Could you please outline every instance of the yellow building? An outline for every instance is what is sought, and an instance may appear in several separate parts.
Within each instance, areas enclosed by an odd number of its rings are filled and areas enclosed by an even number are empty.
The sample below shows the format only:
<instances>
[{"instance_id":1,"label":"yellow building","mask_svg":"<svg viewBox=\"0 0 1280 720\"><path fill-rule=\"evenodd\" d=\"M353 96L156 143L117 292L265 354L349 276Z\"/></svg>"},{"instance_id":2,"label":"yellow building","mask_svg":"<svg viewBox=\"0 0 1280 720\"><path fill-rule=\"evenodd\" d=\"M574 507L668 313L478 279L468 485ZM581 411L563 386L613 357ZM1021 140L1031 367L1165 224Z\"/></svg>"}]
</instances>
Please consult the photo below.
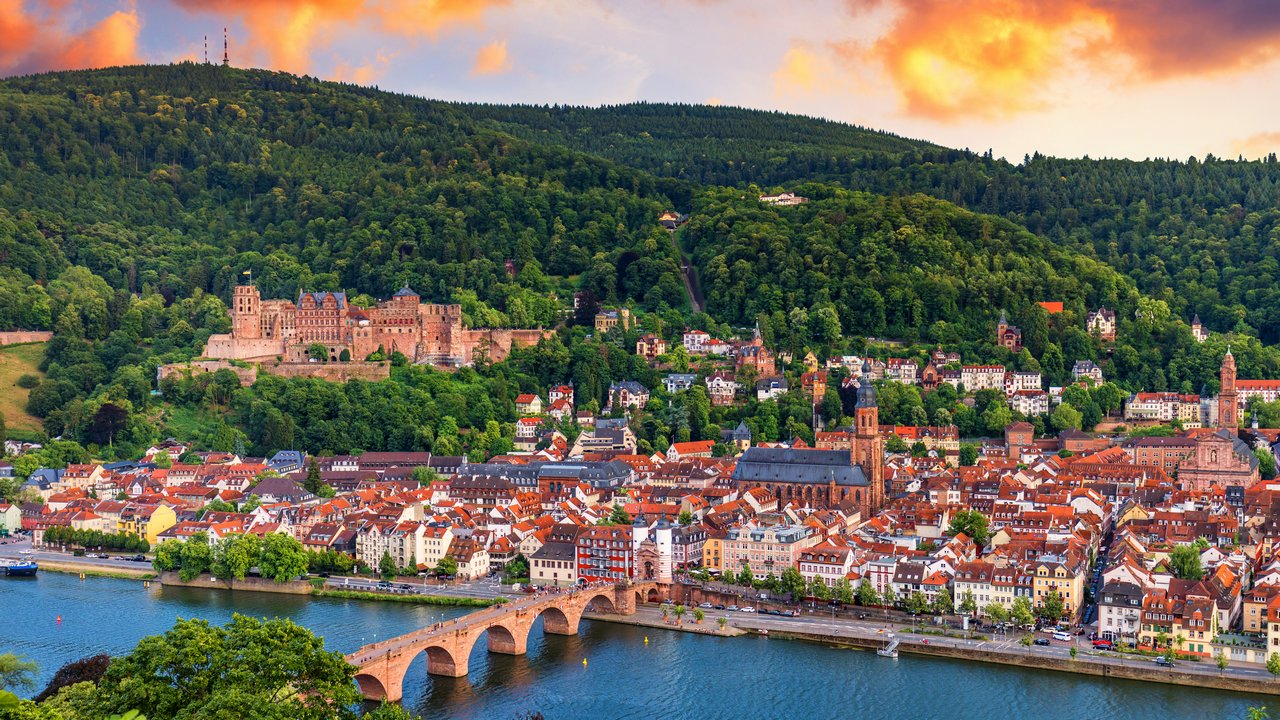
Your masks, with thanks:
<instances>
[{"instance_id":1,"label":"yellow building","mask_svg":"<svg viewBox=\"0 0 1280 720\"><path fill-rule=\"evenodd\" d=\"M723 537L719 537L715 536L709 532L702 549L702 566L707 572L716 571L718 572L723 570Z\"/></svg>"},{"instance_id":2,"label":"yellow building","mask_svg":"<svg viewBox=\"0 0 1280 720\"><path fill-rule=\"evenodd\" d=\"M1046 555L1033 564L1033 594L1034 606L1038 608L1043 606L1045 597L1052 591L1056 591L1063 599L1064 617L1075 618L1084 596L1085 576L1084 563L1078 557L1050 555Z\"/></svg>"},{"instance_id":3,"label":"yellow building","mask_svg":"<svg viewBox=\"0 0 1280 720\"><path fill-rule=\"evenodd\" d=\"M116 532L123 533L132 533L144 538L152 545L156 544L158 535L176 524L176 514L173 509L165 505L135 505L131 505L121 512Z\"/></svg>"}]
</instances>

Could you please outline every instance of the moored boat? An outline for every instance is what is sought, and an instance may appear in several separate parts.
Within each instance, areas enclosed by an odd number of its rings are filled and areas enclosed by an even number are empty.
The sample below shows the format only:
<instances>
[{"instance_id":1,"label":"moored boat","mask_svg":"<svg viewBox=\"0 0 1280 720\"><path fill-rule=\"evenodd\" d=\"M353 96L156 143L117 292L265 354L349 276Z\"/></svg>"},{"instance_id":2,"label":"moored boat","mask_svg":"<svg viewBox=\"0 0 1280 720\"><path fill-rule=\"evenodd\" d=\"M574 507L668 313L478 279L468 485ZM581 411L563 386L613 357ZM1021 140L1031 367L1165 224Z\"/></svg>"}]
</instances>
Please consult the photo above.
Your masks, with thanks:
<instances>
[{"instance_id":1,"label":"moored boat","mask_svg":"<svg viewBox=\"0 0 1280 720\"><path fill-rule=\"evenodd\" d=\"M38 570L38 564L33 560L17 560L0 558L0 571L3 571L3 576L22 577L26 577L35 576Z\"/></svg>"}]
</instances>

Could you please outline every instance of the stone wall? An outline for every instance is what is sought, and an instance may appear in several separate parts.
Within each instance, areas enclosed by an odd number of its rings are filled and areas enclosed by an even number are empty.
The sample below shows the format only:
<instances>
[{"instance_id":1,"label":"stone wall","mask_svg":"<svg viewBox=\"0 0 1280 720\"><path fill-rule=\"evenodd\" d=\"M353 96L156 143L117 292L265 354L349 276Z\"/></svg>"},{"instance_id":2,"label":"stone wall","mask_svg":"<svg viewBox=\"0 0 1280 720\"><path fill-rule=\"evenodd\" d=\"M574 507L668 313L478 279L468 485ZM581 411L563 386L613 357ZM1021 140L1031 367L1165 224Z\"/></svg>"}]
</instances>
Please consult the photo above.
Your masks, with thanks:
<instances>
[{"instance_id":1,"label":"stone wall","mask_svg":"<svg viewBox=\"0 0 1280 720\"><path fill-rule=\"evenodd\" d=\"M52 339L54 333L47 331L8 331L4 332L0 332L0 346L28 343L46 342Z\"/></svg>"},{"instance_id":2,"label":"stone wall","mask_svg":"<svg viewBox=\"0 0 1280 720\"><path fill-rule=\"evenodd\" d=\"M368 381L377 381L390 379L390 363L338 362L321 363L301 362L296 363L286 362L279 363L270 362L260 365L262 371L285 377L312 377L334 382L345 382L356 379Z\"/></svg>"},{"instance_id":3,"label":"stone wall","mask_svg":"<svg viewBox=\"0 0 1280 720\"><path fill-rule=\"evenodd\" d=\"M284 353L284 343L278 339L262 338L252 339L238 338L228 334L214 334L209 337L203 355L208 358L219 359L250 360L259 360L272 359Z\"/></svg>"},{"instance_id":4,"label":"stone wall","mask_svg":"<svg viewBox=\"0 0 1280 720\"><path fill-rule=\"evenodd\" d=\"M242 591L268 592L281 594L308 595L312 593L311 583L296 580L284 583L277 583L272 580L258 577L247 577L243 580L222 581L205 574L190 581L182 581L177 572L162 572L160 576L161 585L213 589L222 589Z\"/></svg>"},{"instance_id":5,"label":"stone wall","mask_svg":"<svg viewBox=\"0 0 1280 720\"><path fill-rule=\"evenodd\" d=\"M464 360L465 365L473 363L478 352L485 352L489 362L501 362L509 356L512 347L522 347L535 345L542 337L550 337L555 331L536 329L480 329L463 330Z\"/></svg>"},{"instance_id":6,"label":"stone wall","mask_svg":"<svg viewBox=\"0 0 1280 720\"><path fill-rule=\"evenodd\" d=\"M237 377L242 387L252 385L256 380L256 371L252 368L246 368L234 365L224 360L206 360L204 361L193 361L186 363L172 363L161 366L157 371L157 379L161 381L170 376L186 374L192 376L214 372L224 369L232 371Z\"/></svg>"}]
</instances>

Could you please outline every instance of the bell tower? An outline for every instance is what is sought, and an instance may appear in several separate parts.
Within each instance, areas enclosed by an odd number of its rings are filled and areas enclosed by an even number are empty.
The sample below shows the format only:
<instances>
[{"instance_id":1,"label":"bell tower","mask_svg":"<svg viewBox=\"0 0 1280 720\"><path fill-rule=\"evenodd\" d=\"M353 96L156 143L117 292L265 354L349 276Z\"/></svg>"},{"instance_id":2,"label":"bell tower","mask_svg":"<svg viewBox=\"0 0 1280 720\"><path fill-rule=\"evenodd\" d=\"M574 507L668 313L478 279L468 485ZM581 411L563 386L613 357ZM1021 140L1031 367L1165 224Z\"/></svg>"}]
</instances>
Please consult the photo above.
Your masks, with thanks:
<instances>
[{"instance_id":1,"label":"bell tower","mask_svg":"<svg viewBox=\"0 0 1280 720\"><path fill-rule=\"evenodd\" d=\"M870 362L866 359L863 366L855 410L855 429L851 444L851 463L861 467L868 481L868 486L858 505L864 519L868 519L881 509L884 503L884 479L883 442L878 427L878 408L875 389L872 383Z\"/></svg>"},{"instance_id":2,"label":"bell tower","mask_svg":"<svg viewBox=\"0 0 1280 720\"><path fill-rule=\"evenodd\" d=\"M1221 364L1220 373L1220 391L1218 397L1218 426L1235 431L1239 425L1239 407L1236 386L1237 367L1233 355L1228 347Z\"/></svg>"}]
</instances>

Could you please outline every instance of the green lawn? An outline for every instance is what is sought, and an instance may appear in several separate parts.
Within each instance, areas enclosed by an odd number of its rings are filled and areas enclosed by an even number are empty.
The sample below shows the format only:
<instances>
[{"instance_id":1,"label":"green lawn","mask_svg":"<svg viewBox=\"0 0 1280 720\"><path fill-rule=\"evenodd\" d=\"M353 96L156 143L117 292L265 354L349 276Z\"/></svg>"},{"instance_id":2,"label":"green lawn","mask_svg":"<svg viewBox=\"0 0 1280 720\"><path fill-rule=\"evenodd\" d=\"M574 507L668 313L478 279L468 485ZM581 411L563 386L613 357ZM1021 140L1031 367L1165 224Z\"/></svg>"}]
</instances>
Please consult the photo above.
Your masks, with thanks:
<instances>
[{"instance_id":1,"label":"green lawn","mask_svg":"<svg viewBox=\"0 0 1280 720\"><path fill-rule=\"evenodd\" d=\"M35 374L43 379L44 375L37 368L44 355L45 343L30 343L0 347L0 409L9 430L19 430L18 436L42 430L41 420L29 414L25 410L29 390L17 386L17 381L20 376L26 374Z\"/></svg>"}]
</instances>

